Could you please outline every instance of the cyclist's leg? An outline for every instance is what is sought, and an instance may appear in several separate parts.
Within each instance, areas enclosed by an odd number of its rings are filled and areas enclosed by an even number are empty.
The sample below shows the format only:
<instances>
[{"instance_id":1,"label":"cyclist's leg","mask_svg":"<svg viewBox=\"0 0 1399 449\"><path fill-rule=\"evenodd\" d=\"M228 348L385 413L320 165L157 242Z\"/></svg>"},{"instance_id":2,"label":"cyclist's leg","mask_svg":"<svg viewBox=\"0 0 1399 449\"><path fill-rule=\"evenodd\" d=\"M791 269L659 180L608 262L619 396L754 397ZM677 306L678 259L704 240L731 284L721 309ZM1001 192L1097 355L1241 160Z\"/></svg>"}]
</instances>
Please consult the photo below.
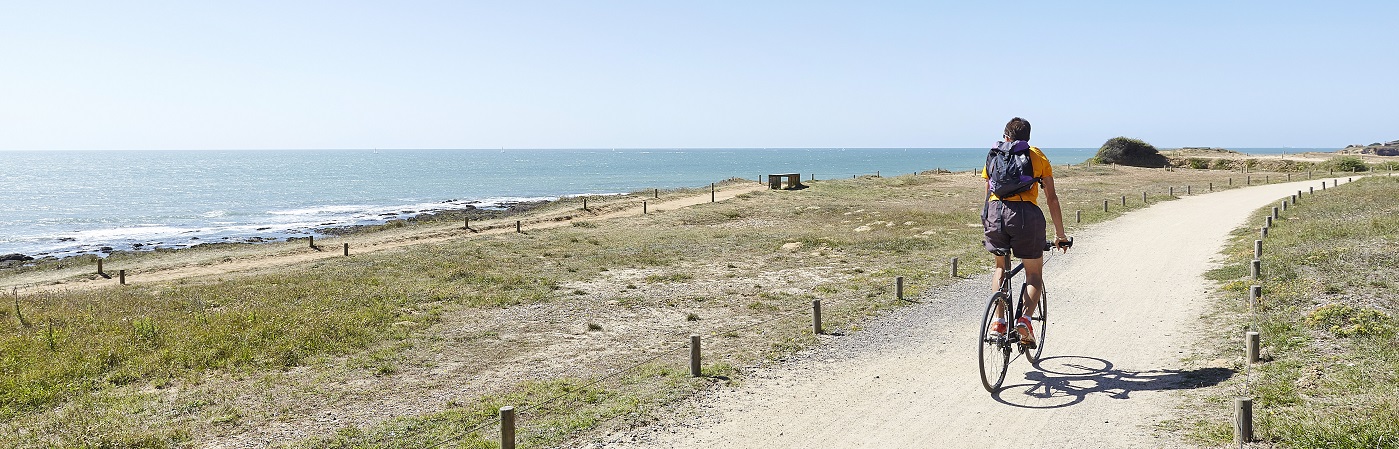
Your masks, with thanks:
<instances>
[{"instance_id":1,"label":"cyclist's leg","mask_svg":"<svg viewBox=\"0 0 1399 449\"><path fill-rule=\"evenodd\" d=\"M1037 308L1043 287L1043 258L1038 258L1034 259L1022 259L1026 276L1027 289L1025 303L1024 316L1032 316Z\"/></svg>"},{"instance_id":2,"label":"cyclist's leg","mask_svg":"<svg viewBox=\"0 0 1399 449\"><path fill-rule=\"evenodd\" d=\"M992 255L995 265L992 277L992 291L997 291L1000 287L1001 281L1008 268L1006 265L1006 257L1000 256ZM1003 306L999 306L996 311L996 316L1004 316Z\"/></svg>"}]
</instances>

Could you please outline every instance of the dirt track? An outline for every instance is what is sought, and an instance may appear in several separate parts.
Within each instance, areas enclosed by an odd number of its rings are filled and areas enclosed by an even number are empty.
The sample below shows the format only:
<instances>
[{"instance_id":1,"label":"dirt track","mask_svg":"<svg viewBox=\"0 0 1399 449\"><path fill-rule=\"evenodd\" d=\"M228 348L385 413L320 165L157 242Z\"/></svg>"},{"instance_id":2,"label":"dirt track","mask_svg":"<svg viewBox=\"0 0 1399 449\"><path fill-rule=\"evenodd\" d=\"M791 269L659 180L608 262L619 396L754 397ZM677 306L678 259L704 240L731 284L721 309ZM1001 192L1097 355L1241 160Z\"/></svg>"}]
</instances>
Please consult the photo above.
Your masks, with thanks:
<instances>
[{"instance_id":1,"label":"dirt track","mask_svg":"<svg viewBox=\"0 0 1399 449\"><path fill-rule=\"evenodd\" d=\"M1184 198L1136 211L1077 233L1074 251L1049 260L1046 270L1050 318L1044 359L1037 369L1022 357L1012 362L1003 390L990 395L979 384L975 347L982 304L991 287L985 277L968 280L924 297L924 303L880 321L853 336L825 337L826 343L792 363L757 372L741 386L709 393L683 408L698 412L662 426L630 430L609 435L590 447L725 448L1102 447L1178 447L1185 443L1155 428L1176 410L1179 390L1215 384L1233 374L1219 366L1187 366L1180 360L1196 341L1194 328L1208 303L1210 286L1203 277L1231 230L1242 225L1252 211L1321 184L1318 180L1246 188Z\"/></svg>"}]
</instances>

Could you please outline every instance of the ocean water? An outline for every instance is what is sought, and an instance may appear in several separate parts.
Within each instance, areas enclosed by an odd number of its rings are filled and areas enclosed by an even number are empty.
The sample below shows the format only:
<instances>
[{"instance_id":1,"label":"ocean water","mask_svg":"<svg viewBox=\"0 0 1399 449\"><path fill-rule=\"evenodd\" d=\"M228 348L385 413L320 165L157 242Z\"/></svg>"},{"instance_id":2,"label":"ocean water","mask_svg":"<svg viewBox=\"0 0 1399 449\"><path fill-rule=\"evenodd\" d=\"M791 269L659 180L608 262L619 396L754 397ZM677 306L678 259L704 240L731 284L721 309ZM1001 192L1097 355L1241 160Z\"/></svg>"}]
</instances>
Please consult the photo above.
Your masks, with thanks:
<instances>
[{"instance_id":1,"label":"ocean water","mask_svg":"<svg viewBox=\"0 0 1399 449\"><path fill-rule=\"evenodd\" d=\"M733 177L752 179L771 173L802 173L804 178L831 179L878 173L888 176L934 169L967 170L982 166L986 149L827 149L424 150L206 151L0 151L0 254L18 253L40 257L185 247L203 243L275 240L316 234L318 228L375 223L432 211L473 207L496 208L514 201L549 199L579 195L624 193L654 188L699 187ZM1079 163L1094 155L1095 148L1044 149L1054 164Z\"/></svg>"}]
</instances>

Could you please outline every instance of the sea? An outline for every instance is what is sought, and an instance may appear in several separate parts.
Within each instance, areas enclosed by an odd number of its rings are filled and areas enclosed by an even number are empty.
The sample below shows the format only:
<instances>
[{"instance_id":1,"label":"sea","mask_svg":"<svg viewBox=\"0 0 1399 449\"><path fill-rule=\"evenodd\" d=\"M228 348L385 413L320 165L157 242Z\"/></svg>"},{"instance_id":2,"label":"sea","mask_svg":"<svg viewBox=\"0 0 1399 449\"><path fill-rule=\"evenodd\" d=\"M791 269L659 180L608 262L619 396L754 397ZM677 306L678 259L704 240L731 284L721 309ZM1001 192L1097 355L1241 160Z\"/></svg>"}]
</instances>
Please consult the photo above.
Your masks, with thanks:
<instances>
[{"instance_id":1,"label":"sea","mask_svg":"<svg viewBox=\"0 0 1399 449\"><path fill-rule=\"evenodd\" d=\"M937 169L959 171L980 168L987 152L984 148L751 148L743 149L485 149L453 150L342 150L0 151L0 255L17 253L37 258L93 254L103 257L114 252L188 247L205 243L274 241L320 234L320 229L375 224L432 212L467 208L500 209L519 202L702 186L732 178L754 179L770 173L801 173L804 179L828 179L877 174L892 176ZM1055 163L1081 163L1096 153L1096 148L1045 148L1046 155ZM1243 151L1258 154L1309 151L1305 149L1252 149Z\"/></svg>"}]
</instances>

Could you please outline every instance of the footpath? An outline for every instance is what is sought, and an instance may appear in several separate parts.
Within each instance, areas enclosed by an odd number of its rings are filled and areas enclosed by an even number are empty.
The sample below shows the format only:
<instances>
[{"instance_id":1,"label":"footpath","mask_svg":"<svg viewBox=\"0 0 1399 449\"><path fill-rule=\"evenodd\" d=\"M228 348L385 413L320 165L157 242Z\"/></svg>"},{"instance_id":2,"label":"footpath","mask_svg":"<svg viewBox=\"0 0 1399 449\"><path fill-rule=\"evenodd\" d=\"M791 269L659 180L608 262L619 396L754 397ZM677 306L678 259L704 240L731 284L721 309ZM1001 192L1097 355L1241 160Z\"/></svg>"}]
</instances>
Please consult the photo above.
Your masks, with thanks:
<instances>
[{"instance_id":1,"label":"footpath","mask_svg":"<svg viewBox=\"0 0 1399 449\"><path fill-rule=\"evenodd\" d=\"M1228 190L1161 203L1079 231L1073 249L1046 262L1049 320L1042 364L1037 368L1021 357L1011 363L1003 389L992 395L980 386L976 347L982 308L991 288L986 276L966 280L923 298L923 303L871 324L852 336L833 337L797 361L757 372L741 385L704 394L686 408L696 413L662 425L616 432L589 446L616 448L754 448L1075 447L1092 448L1177 447L1185 444L1157 430L1157 425L1171 418L1179 403L1179 390L1216 384L1234 374L1224 366L1188 366L1182 360L1197 341L1199 319L1209 304L1212 285L1203 277L1234 228L1241 227L1255 210L1322 183L1322 179ZM1348 178L1331 178L1323 181L1346 183Z\"/></svg>"}]
</instances>

